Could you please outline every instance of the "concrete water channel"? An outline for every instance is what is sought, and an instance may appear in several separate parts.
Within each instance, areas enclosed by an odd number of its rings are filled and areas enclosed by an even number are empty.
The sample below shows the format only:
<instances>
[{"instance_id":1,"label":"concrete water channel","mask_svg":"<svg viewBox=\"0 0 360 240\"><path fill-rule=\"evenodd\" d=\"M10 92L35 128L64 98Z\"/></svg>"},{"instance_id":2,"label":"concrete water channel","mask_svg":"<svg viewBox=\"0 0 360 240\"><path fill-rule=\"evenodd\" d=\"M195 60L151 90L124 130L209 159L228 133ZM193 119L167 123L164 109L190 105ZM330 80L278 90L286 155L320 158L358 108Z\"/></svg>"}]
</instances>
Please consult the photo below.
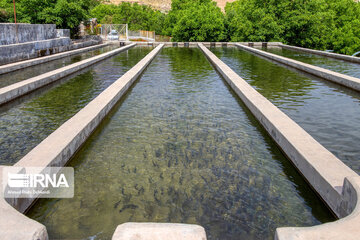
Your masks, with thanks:
<instances>
[{"instance_id":1,"label":"concrete water channel","mask_svg":"<svg viewBox=\"0 0 360 240\"><path fill-rule=\"evenodd\" d=\"M26 79L34 77L53 70L75 63L80 61L112 50L119 47L115 45L108 45L110 46L105 46L94 50L66 57L37 65L29 67L19 70L0 75L0 88L13 84Z\"/></svg>"},{"instance_id":2,"label":"concrete water channel","mask_svg":"<svg viewBox=\"0 0 360 240\"><path fill-rule=\"evenodd\" d=\"M285 155L269 133L232 89L214 68L198 48L164 47L130 89L114 107L67 165L75 168L75 197L71 199L40 199L27 211L27 216L45 225L50 239L110 239L117 225L126 222L166 222L199 224L205 228L208 239L273 239L276 228L287 226L311 226L332 221L336 219L312 187L318 190L317 186L310 186ZM356 143L359 135L351 124L359 124L359 96L356 92L272 62L233 47L210 48L215 54L256 89L306 130L316 139L356 171L360 170L357 160L359 154ZM0 164L7 165L26 160L26 154L49 135L101 93L154 48L137 46L84 70L2 106L0 110ZM349 203L346 210L351 211L355 208ZM341 211L334 210L337 216L344 216Z\"/></svg>"},{"instance_id":3,"label":"concrete water channel","mask_svg":"<svg viewBox=\"0 0 360 240\"><path fill-rule=\"evenodd\" d=\"M318 141L355 171L360 174L360 164L359 160L360 152L360 126L360 106L360 96L359 92L353 91L344 87L294 69L234 47L228 47L226 48L212 48L211 50L222 60L264 96L289 116L309 133ZM308 53L300 53L289 50L268 47L267 50L274 53L281 53L287 57L293 57L297 60L302 60L304 59L296 56L306 55L307 63L318 64L322 67L334 70L347 69L345 73L359 74L360 68L360 64L351 63L315 55L310 58ZM334 62L339 62L336 66Z\"/></svg>"},{"instance_id":4,"label":"concrete water channel","mask_svg":"<svg viewBox=\"0 0 360 240\"><path fill-rule=\"evenodd\" d=\"M333 220L330 213L252 116L222 80L198 48L164 48L150 65L137 83L70 163L75 169L76 195L74 199L39 200L27 215L46 225L51 238L78 238L83 239L95 236L99 239L109 239L118 223L135 221L196 223L205 227L209 239L272 239L276 227L287 225L296 226L308 226Z\"/></svg>"},{"instance_id":5,"label":"concrete water channel","mask_svg":"<svg viewBox=\"0 0 360 240\"><path fill-rule=\"evenodd\" d=\"M292 50L279 47L270 47L268 48L263 48L263 50L279 55L290 58L310 64L331 70L337 72L351 76L355 77L360 78L360 70L359 63L354 63L347 61L342 60L323 56L315 54L299 51Z\"/></svg>"},{"instance_id":6,"label":"concrete water channel","mask_svg":"<svg viewBox=\"0 0 360 240\"><path fill-rule=\"evenodd\" d=\"M15 163L63 123L82 108L133 66L151 50L151 48L145 47L137 47L128 50L87 69L45 87L13 102L0 106L0 164L13 164ZM30 70L36 72L36 67L43 68L40 66L35 66ZM53 64L57 65L57 61Z\"/></svg>"}]
</instances>

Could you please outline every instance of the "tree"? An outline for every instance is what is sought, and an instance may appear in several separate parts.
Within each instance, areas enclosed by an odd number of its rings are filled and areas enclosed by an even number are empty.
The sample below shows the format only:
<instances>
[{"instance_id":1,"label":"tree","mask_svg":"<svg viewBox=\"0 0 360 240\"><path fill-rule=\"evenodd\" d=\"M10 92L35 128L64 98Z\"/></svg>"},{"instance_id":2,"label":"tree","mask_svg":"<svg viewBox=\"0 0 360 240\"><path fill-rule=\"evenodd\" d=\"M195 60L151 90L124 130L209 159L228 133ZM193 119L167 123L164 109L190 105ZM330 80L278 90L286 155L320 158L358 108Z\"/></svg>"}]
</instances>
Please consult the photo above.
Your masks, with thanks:
<instances>
[{"instance_id":1,"label":"tree","mask_svg":"<svg viewBox=\"0 0 360 240\"><path fill-rule=\"evenodd\" d=\"M143 30L154 31L159 34L162 34L165 15L159 11L153 9L148 6L142 5L135 3L130 3L124 2L118 5L109 5L101 4L97 6L90 11L90 16L97 18L99 23L125 24L128 24L130 30Z\"/></svg>"},{"instance_id":2,"label":"tree","mask_svg":"<svg viewBox=\"0 0 360 240\"><path fill-rule=\"evenodd\" d=\"M226 39L226 32L224 22L224 16L220 9L216 5L216 3L209 0L173 0L172 4L172 8L167 17L168 18L166 22L167 33L172 36L174 41L221 41Z\"/></svg>"}]
</instances>

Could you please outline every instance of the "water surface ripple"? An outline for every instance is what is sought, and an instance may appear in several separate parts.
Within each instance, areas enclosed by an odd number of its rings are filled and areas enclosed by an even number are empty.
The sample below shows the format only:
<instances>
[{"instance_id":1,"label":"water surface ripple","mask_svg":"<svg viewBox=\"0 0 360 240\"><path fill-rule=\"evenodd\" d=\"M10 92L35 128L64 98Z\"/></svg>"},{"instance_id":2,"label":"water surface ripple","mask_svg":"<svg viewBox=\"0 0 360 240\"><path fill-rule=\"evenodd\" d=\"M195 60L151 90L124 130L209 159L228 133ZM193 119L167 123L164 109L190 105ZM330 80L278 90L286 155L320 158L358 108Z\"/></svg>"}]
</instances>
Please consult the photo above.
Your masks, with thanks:
<instances>
[{"instance_id":1,"label":"water surface ripple","mask_svg":"<svg viewBox=\"0 0 360 240\"><path fill-rule=\"evenodd\" d=\"M115 49L120 46L110 45L90 51L66 57L48 62L37 65L0 75L0 88L31 78L57 69L89 58Z\"/></svg>"},{"instance_id":2,"label":"water surface ripple","mask_svg":"<svg viewBox=\"0 0 360 240\"><path fill-rule=\"evenodd\" d=\"M71 117L128 70L147 54L152 49L145 47L136 47L128 50L82 71L82 73L77 75L71 75L65 79L61 80L50 86L35 92L29 96L25 96L24 100L20 98L20 103L13 103L0 107L0 164L13 164L17 161L55 130L64 122Z\"/></svg>"},{"instance_id":3,"label":"water surface ripple","mask_svg":"<svg viewBox=\"0 0 360 240\"><path fill-rule=\"evenodd\" d=\"M239 49L230 48L212 48L211 50L223 61L270 101L284 112L302 127L324 146L333 153L356 172L360 174L360 94L341 86L315 77L274 62L268 60Z\"/></svg>"},{"instance_id":4,"label":"water surface ripple","mask_svg":"<svg viewBox=\"0 0 360 240\"><path fill-rule=\"evenodd\" d=\"M43 199L37 202L28 214L32 218L46 225L51 238L102 239L110 239L117 225L126 222L156 222L195 223L205 226L209 240L218 239L273 239L275 227L286 226L307 226L333 220L328 210L296 171L259 124L230 90L209 63L199 49L187 48L164 48L150 65L141 78L106 119L69 164L75 168L75 197L71 199Z\"/></svg>"},{"instance_id":5,"label":"water surface ripple","mask_svg":"<svg viewBox=\"0 0 360 240\"><path fill-rule=\"evenodd\" d=\"M320 67L340 73L351 76L355 77L360 78L360 64L356 63L352 63L347 61L342 60L309 53L291 50L279 48L280 47L271 47L262 49L263 50L282 56L313 65Z\"/></svg>"}]
</instances>

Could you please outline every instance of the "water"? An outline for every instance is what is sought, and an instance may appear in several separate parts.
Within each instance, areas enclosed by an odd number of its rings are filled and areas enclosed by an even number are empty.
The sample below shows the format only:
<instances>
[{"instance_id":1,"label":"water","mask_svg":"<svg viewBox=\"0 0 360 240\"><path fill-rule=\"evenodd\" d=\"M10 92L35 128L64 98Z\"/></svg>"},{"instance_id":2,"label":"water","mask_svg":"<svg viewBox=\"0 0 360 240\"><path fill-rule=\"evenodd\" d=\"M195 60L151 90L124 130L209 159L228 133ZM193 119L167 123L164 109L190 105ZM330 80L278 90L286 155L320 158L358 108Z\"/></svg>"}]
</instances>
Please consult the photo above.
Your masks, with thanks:
<instances>
[{"instance_id":1,"label":"water","mask_svg":"<svg viewBox=\"0 0 360 240\"><path fill-rule=\"evenodd\" d=\"M75 197L71 199L40 199L27 215L46 225L50 238L88 239L91 235L97 239L110 239L117 225L126 222L166 222L199 224L205 227L209 239L273 239L275 228L282 226L308 226L334 220L327 209L284 156L264 130L213 69L199 49L187 48L164 48L150 65L141 78L116 107L71 161L70 166L75 167Z\"/></svg>"},{"instance_id":2,"label":"water","mask_svg":"<svg viewBox=\"0 0 360 240\"><path fill-rule=\"evenodd\" d=\"M351 76L355 77L360 78L360 64L350 62L341 60L318 55L309 53L291 50L274 47L270 47L262 49L262 50L289 58L306 63L310 64L327 69L340 73Z\"/></svg>"},{"instance_id":3,"label":"water","mask_svg":"<svg viewBox=\"0 0 360 240\"><path fill-rule=\"evenodd\" d=\"M63 123L71 117L106 88L121 76L147 54L152 49L145 47L136 47L130 49L89 68L85 69L81 74L75 76L73 75L46 88L36 92L17 103L18 102L0 107L0 164L13 164L27 153L61 125Z\"/></svg>"},{"instance_id":4,"label":"water","mask_svg":"<svg viewBox=\"0 0 360 240\"><path fill-rule=\"evenodd\" d=\"M89 58L118 48L117 44L108 46L89 51L79 54L66 57L48 62L15 71L8 73L0 75L0 88L31 78L57 69Z\"/></svg>"},{"instance_id":5,"label":"water","mask_svg":"<svg viewBox=\"0 0 360 240\"><path fill-rule=\"evenodd\" d=\"M263 95L267 98L289 116L309 133L318 141L350 167L358 173L360 172L360 94L356 92L332 83L303 73L249 53L236 48L212 48L211 50L223 61Z\"/></svg>"}]
</instances>

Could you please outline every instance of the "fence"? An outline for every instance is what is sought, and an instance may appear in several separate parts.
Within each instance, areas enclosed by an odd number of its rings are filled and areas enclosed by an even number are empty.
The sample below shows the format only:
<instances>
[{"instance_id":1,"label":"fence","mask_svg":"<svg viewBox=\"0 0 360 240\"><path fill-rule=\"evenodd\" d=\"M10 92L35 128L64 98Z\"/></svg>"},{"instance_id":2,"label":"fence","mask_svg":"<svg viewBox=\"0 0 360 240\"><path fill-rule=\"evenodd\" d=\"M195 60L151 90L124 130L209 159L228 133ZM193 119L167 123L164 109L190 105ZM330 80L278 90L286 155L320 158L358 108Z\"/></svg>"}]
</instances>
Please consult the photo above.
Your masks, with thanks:
<instances>
[{"instance_id":1,"label":"fence","mask_svg":"<svg viewBox=\"0 0 360 240\"><path fill-rule=\"evenodd\" d=\"M155 40L155 32L153 31L135 30L136 31L129 30L128 33L128 39L131 40L147 41L154 42Z\"/></svg>"},{"instance_id":2,"label":"fence","mask_svg":"<svg viewBox=\"0 0 360 240\"><path fill-rule=\"evenodd\" d=\"M127 24L101 24L100 30L101 28L100 36L105 40L121 40L125 41L129 39L128 36L128 28Z\"/></svg>"},{"instance_id":3,"label":"fence","mask_svg":"<svg viewBox=\"0 0 360 240\"><path fill-rule=\"evenodd\" d=\"M115 40L128 41L126 40L140 41L155 42L155 33L154 31L134 30L128 30L128 25L126 24L101 24L100 30L100 36L105 40Z\"/></svg>"}]
</instances>

